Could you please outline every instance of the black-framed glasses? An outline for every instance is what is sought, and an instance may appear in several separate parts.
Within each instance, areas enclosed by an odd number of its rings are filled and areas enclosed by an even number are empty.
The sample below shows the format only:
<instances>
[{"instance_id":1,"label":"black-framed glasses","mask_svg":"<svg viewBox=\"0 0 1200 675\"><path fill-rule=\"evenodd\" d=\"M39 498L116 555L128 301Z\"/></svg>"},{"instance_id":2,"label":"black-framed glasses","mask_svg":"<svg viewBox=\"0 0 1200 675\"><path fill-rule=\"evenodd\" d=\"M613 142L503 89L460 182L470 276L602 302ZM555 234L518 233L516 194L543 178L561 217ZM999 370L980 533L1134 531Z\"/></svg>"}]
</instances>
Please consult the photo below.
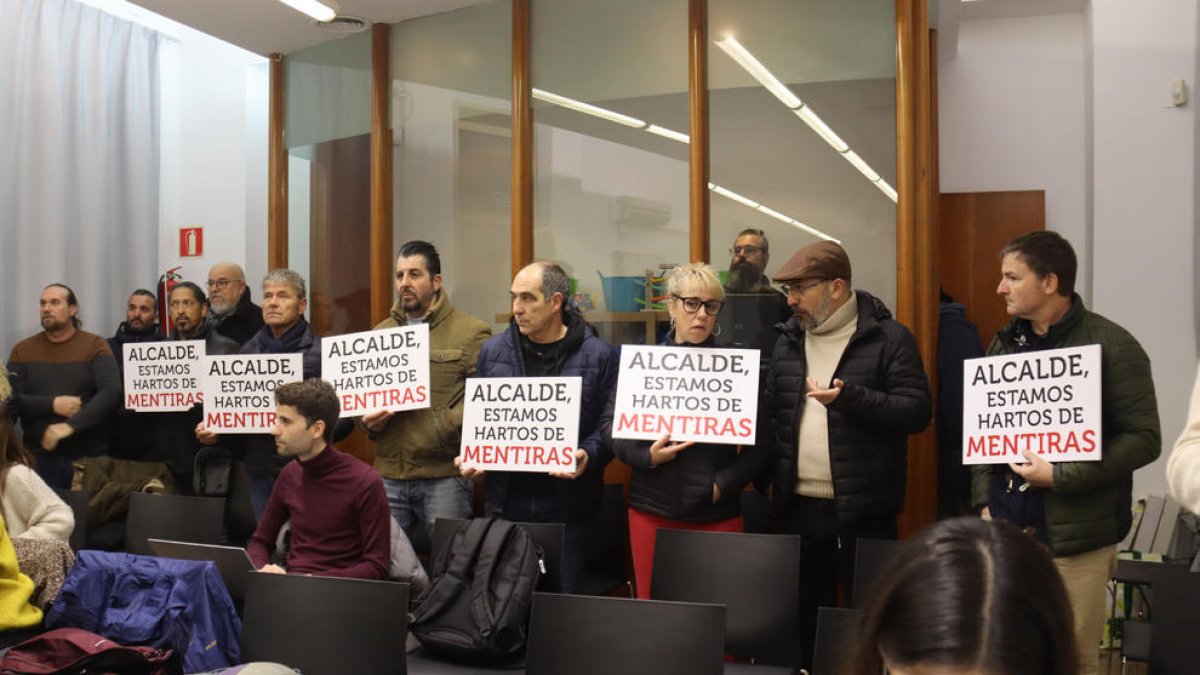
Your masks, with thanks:
<instances>
[{"instance_id":1,"label":"black-framed glasses","mask_svg":"<svg viewBox=\"0 0 1200 675\"><path fill-rule=\"evenodd\" d=\"M707 315L712 316L716 316L720 311L723 305L723 301L713 300L704 301L695 297L685 297L677 295L671 296L681 303L685 311L689 314L695 314L703 307Z\"/></svg>"},{"instance_id":2,"label":"black-framed glasses","mask_svg":"<svg viewBox=\"0 0 1200 675\"><path fill-rule=\"evenodd\" d=\"M818 285L823 283L828 280L820 279L808 284L779 284L778 288L786 295L802 295L808 290Z\"/></svg>"},{"instance_id":3,"label":"black-framed glasses","mask_svg":"<svg viewBox=\"0 0 1200 675\"><path fill-rule=\"evenodd\" d=\"M223 289L229 286L233 280L226 278L220 278L222 279L210 280L207 281L206 285L209 290Z\"/></svg>"},{"instance_id":4,"label":"black-framed glasses","mask_svg":"<svg viewBox=\"0 0 1200 675\"><path fill-rule=\"evenodd\" d=\"M753 255L764 250L762 246L748 245L742 246L732 246L729 250L730 253L734 255Z\"/></svg>"}]
</instances>

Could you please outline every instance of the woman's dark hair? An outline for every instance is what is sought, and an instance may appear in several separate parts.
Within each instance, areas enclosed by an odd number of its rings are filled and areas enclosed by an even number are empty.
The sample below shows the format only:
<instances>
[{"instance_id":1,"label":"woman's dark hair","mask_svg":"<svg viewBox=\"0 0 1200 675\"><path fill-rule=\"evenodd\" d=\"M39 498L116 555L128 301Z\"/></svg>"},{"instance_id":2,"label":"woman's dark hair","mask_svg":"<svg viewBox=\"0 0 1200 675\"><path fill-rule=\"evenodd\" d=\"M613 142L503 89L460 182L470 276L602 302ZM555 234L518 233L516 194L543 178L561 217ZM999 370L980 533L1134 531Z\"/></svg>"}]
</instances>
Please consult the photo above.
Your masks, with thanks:
<instances>
[{"instance_id":1,"label":"woman's dark hair","mask_svg":"<svg viewBox=\"0 0 1200 675\"><path fill-rule=\"evenodd\" d=\"M851 674L880 675L886 663L894 668L935 667L994 674L1073 675L1078 671L1072 612L1061 577L1044 546L1010 524L967 517L939 522L908 542L877 583L862 618Z\"/></svg>"},{"instance_id":2,"label":"woman's dark hair","mask_svg":"<svg viewBox=\"0 0 1200 675\"><path fill-rule=\"evenodd\" d=\"M2 484L4 476L11 465L20 463L30 467L34 467L34 458L24 447L17 433L14 421L5 406L4 402L0 402L0 484Z\"/></svg>"}]
</instances>

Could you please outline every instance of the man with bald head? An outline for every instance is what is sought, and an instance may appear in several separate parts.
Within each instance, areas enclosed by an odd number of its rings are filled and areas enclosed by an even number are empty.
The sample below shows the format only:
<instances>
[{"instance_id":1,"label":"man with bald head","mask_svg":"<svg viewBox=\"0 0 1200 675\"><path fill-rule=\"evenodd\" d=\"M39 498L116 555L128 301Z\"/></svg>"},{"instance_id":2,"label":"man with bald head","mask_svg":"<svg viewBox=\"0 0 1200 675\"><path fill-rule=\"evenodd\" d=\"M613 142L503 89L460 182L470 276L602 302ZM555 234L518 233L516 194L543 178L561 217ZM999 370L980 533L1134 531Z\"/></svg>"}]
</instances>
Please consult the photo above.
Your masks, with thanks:
<instances>
[{"instance_id":1,"label":"man with bald head","mask_svg":"<svg viewBox=\"0 0 1200 675\"><path fill-rule=\"evenodd\" d=\"M575 310L568 309L569 279L562 267L551 261L537 261L520 270L512 282L510 294L513 317L507 330L488 339L480 353L475 374L480 377L531 377L576 376L582 377L576 472L548 474L490 471L484 484L487 513L515 521L565 523L562 584L566 593L574 592L583 566L592 521L600 506L604 470L613 455L608 443L601 438L600 419L616 379L618 364L613 351ZM462 472L470 478L480 472L466 467Z\"/></svg>"},{"instance_id":2,"label":"man with bald head","mask_svg":"<svg viewBox=\"0 0 1200 675\"><path fill-rule=\"evenodd\" d=\"M251 302L251 290L246 286L244 270L238 265L230 262L221 262L213 265L209 270L207 284L209 307L216 323L217 332L242 346L265 325L263 319L261 307Z\"/></svg>"}]
</instances>

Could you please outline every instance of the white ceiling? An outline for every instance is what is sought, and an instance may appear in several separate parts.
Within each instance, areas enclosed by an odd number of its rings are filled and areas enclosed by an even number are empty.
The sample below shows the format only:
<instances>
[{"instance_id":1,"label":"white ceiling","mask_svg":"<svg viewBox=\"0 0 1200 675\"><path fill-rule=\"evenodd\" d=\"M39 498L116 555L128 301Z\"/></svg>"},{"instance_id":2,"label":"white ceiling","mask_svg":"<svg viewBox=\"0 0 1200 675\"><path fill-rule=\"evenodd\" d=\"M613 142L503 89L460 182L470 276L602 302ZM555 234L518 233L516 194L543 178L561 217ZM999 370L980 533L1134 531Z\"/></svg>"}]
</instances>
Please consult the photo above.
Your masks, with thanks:
<instances>
[{"instance_id":1,"label":"white ceiling","mask_svg":"<svg viewBox=\"0 0 1200 675\"><path fill-rule=\"evenodd\" d=\"M139 6L252 52L265 56L274 53L285 54L339 38L342 34L323 29L315 21L276 0L129 0ZM486 0L338 0L340 15L358 17L373 23L395 23L423 16L450 11L481 3Z\"/></svg>"}]
</instances>

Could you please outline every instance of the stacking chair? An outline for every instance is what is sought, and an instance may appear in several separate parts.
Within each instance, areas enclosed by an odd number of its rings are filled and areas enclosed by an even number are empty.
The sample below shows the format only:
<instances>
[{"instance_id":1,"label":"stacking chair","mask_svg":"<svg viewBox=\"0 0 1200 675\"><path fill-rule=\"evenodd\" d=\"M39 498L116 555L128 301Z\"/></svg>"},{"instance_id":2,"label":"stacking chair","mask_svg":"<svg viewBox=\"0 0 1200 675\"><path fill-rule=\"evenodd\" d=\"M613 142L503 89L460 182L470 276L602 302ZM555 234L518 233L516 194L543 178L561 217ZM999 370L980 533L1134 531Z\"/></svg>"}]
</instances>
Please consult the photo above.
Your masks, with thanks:
<instances>
[{"instance_id":1,"label":"stacking chair","mask_svg":"<svg viewBox=\"0 0 1200 675\"><path fill-rule=\"evenodd\" d=\"M650 594L652 599L721 604L727 606L725 651L738 658L751 659L756 664L770 664L792 668L798 665L800 540L799 536L709 532L661 529L657 533Z\"/></svg>"},{"instance_id":2,"label":"stacking chair","mask_svg":"<svg viewBox=\"0 0 1200 675\"><path fill-rule=\"evenodd\" d=\"M844 608L819 607L818 614L814 653L813 675L835 675L843 671L847 658L853 653L854 637L860 610Z\"/></svg>"},{"instance_id":3,"label":"stacking chair","mask_svg":"<svg viewBox=\"0 0 1200 675\"><path fill-rule=\"evenodd\" d=\"M895 540L861 538L857 540L853 586L850 601L853 608L864 608L871 596L871 592L875 583L898 553L899 542Z\"/></svg>"},{"instance_id":4,"label":"stacking chair","mask_svg":"<svg viewBox=\"0 0 1200 675\"><path fill-rule=\"evenodd\" d=\"M55 489L56 494L72 509L75 522L74 528L69 541L70 546L73 551L79 551L86 545L88 529L88 503L91 493L87 491L75 491L64 489Z\"/></svg>"},{"instance_id":5,"label":"stacking chair","mask_svg":"<svg viewBox=\"0 0 1200 675\"><path fill-rule=\"evenodd\" d=\"M533 601L526 672L531 675L718 675L724 672L722 641L726 608L711 604L665 602L605 597L536 593Z\"/></svg>"},{"instance_id":6,"label":"stacking chair","mask_svg":"<svg viewBox=\"0 0 1200 675\"><path fill-rule=\"evenodd\" d=\"M198 497L144 493L132 493L127 516L125 534L126 552L144 555L154 555L146 539L153 538L196 543L219 544L225 506L225 498Z\"/></svg>"},{"instance_id":7,"label":"stacking chair","mask_svg":"<svg viewBox=\"0 0 1200 675\"><path fill-rule=\"evenodd\" d=\"M541 578L535 590L543 592L562 592L562 568L564 525L560 523L528 523L520 522L520 526L529 533L536 545L542 548L547 571ZM431 546L431 562L448 545L452 535L465 520L440 518L435 521L433 539Z\"/></svg>"},{"instance_id":8,"label":"stacking chair","mask_svg":"<svg viewBox=\"0 0 1200 675\"><path fill-rule=\"evenodd\" d=\"M298 669L306 675L401 675L406 674L405 639L407 629L408 585L402 583L313 576L268 574L255 572L247 580L242 633L242 657L245 662L258 661L276 662Z\"/></svg>"},{"instance_id":9,"label":"stacking chair","mask_svg":"<svg viewBox=\"0 0 1200 675\"><path fill-rule=\"evenodd\" d=\"M1200 625L1197 610L1200 605L1200 574L1176 569L1167 569L1156 574L1153 582L1154 590L1154 603L1151 616L1152 634L1149 654L1150 672L1156 675L1180 675L1195 672L1200 661L1200 643L1197 639L1197 629Z\"/></svg>"}]
</instances>

